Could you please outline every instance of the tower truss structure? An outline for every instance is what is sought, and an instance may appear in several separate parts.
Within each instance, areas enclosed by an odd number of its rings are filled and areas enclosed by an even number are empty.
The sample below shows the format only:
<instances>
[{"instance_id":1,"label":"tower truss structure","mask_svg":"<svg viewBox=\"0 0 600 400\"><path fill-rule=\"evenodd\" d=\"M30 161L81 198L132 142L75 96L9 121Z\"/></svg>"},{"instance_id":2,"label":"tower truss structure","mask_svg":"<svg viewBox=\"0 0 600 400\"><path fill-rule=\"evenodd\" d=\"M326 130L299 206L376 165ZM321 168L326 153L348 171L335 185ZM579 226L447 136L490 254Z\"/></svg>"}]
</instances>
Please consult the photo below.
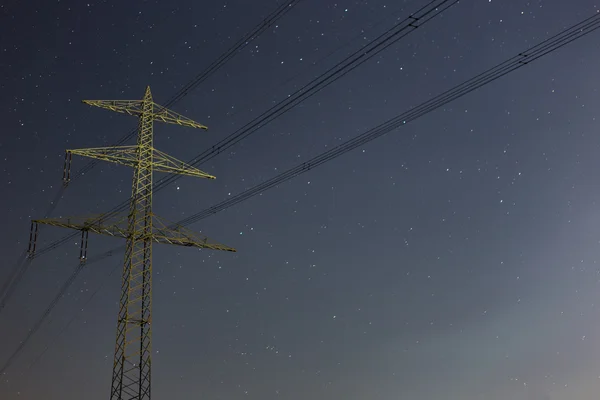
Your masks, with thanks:
<instances>
[{"instance_id":1,"label":"tower truss structure","mask_svg":"<svg viewBox=\"0 0 600 400\"><path fill-rule=\"evenodd\" d=\"M215 180L215 177L153 148L153 124L155 120L205 130L205 126L154 103L148 86L142 100L83 100L85 104L139 117L137 142L136 146L124 146L66 150L65 165L63 178L65 184L69 183L72 154L130 166L134 170L129 210L127 214L109 214L85 217L69 217L33 220L30 238L29 257L34 257L39 224L51 225L81 231L80 260L85 263L87 255L88 232L126 239L121 291L110 397L111 400L146 400L151 398L152 278L152 246L154 242L207 249L235 252L234 248L211 242L205 237L176 224L169 223L153 214L153 171L172 173Z\"/></svg>"}]
</instances>

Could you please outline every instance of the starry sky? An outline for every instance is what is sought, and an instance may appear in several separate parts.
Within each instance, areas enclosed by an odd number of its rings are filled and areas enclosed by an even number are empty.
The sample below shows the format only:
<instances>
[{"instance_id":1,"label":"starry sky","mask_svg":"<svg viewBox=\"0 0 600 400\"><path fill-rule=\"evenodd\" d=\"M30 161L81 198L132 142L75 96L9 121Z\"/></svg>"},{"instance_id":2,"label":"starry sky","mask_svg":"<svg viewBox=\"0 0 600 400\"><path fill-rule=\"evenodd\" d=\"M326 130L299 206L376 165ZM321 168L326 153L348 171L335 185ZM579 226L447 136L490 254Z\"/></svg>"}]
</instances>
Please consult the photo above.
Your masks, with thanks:
<instances>
[{"instance_id":1,"label":"starry sky","mask_svg":"<svg viewBox=\"0 0 600 400\"><path fill-rule=\"evenodd\" d=\"M215 241L236 247L238 254L158 245L154 249L153 398L329 400L333 399L592 400L600 389L600 220L598 176L600 32L595 32L541 59L323 165L190 226ZM163 104L282 3L277 1L59 1L5 2L0 8L0 207L2 211L0 284L4 284L27 245L31 218L104 213L130 196L131 169L101 162L60 193L64 149L111 146L137 126L134 118L83 105L81 99L140 99L149 84L156 102ZM177 222L258 184L390 119L599 11L593 0L463 0L239 143L200 166L217 181L181 177L154 196L154 212ZM425 0L389 1L303 0L171 108L209 127L208 132L156 123L155 147L183 160L192 159L426 4ZM0 378L0 399L104 399L109 397L122 257L119 252L86 266ZM35 259L0 312L0 364L4 366L78 265L79 245L78 237ZM87 255L91 258L123 244L120 240L91 235ZM42 247L72 232L44 225L38 242ZM74 156L74 172L90 161Z\"/></svg>"}]
</instances>

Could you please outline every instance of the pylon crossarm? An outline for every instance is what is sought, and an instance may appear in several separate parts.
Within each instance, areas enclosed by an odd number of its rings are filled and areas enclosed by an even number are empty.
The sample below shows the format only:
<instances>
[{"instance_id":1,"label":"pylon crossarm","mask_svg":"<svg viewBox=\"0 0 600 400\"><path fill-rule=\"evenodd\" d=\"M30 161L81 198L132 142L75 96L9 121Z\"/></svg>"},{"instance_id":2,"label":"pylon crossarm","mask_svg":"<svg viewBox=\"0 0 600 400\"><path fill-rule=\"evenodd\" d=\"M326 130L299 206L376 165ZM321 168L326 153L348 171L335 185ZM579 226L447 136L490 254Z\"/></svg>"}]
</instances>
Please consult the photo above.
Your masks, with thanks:
<instances>
[{"instance_id":1,"label":"pylon crossarm","mask_svg":"<svg viewBox=\"0 0 600 400\"><path fill-rule=\"evenodd\" d=\"M92 158L128 166L135 167L137 164L137 146L114 146L112 147L105 147L81 149L71 149L67 150L67 153L73 154L85 157Z\"/></svg>"},{"instance_id":2,"label":"pylon crossarm","mask_svg":"<svg viewBox=\"0 0 600 400\"><path fill-rule=\"evenodd\" d=\"M129 115L138 116L142 114L142 106L144 102L143 100L83 100L82 103L89 105L94 106L116 112L128 114ZM207 130L206 126L201 124L156 103L152 102L152 106L153 110L150 115L155 120L178 125Z\"/></svg>"},{"instance_id":3,"label":"pylon crossarm","mask_svg":"<svg viewBox=\"0 0 600 400\"><path fill-rule=\"evenodd\" d=\"M142 110L143 100L82 100L83 103L89 105L110 110L116 112L123 113L135 116L138 116L142 114Z\"/></svg>"},{"instance_id":4,"label":"pylon crossarm","mask_svg":"<svg viewBox=\"0 0 600 400\"><path fill-rule=\"evenodd\" d=\"M216 179L215 177L206 173L171 156L158 150L154 149L153 162L153 171L170 173L190 176L209 179Z\"/></svg>"},{"instance_id":5,"label":"pylon crossarm","mask_svg":"<svg viewBox=\"0 0 600 400\"><path fill-rule=\"evenodd\" d=\"M207 127L184 116L170 110L158 104L154 103L153 119L167 123L175 124L188 127L202 129L207 130Z\"/></svg>"},{"instance_id":6,"label":"pylon crossarm","mask_svg":"<svg viewBox=\"0 0 600 400\"><path fill-rule=\"evenodd\" d=\"M233 252L237 252L234 248L221 244L210 242L208 238L205 236L190 230L180 225L173 223L169 223L155 216L154 219L154 231L153 238L158 242L166 244L177 245L188 247L192 247Z\"/></svg>"},{"instance_id":7,"label":"pylon crossarm","mask_svg":"<svg viewBox=\"0 0 600 400\"><path fill-rule=\"evenodd\" d=\"M127 216L122 214L118 214L110 217L97 216L75 217L69 217L34 220L33 223L49 225L99 234L107 236L123 238L128 238ZM202 235L175 223L167 223L163 219L153 215L153 226L152 241L159 243L224 251L235 252L237 251L233 248L222 244L211 242L206 236ZM135 237L139 240L144 239L140 233L135 232Z\"/></svg>"},{"instance_id":8,"label":"pylon crossarm","mask_svg":"<svg viewBox=\"0 0 600 400\"><path fill-rule=\"evenodd\" d=\"M100 234L116 237L127 238L127 217L123 215L118 214L114 216L101 216L67 217L45 219L33 220L33 223L49 225L83 231L87 231Z\"/></svg>"},{"instance_id":9,"label":"pylon crossarm","mask_svg":"<svg viewBox=\"0 0 600 400\"><path fill-rule=\"evenodd\" d=\"M138 146L114 146L112 147L106 147L79 149L71 149L67 150L67 154L72 154L128 166L135 167L138 162ZM190 176L209 179L216 179L215 177L202 171L159 150L152 148L153 156L152 166L154 171ZM70 162L70 157L66 159Z\"/></svg>"}]
</instances>

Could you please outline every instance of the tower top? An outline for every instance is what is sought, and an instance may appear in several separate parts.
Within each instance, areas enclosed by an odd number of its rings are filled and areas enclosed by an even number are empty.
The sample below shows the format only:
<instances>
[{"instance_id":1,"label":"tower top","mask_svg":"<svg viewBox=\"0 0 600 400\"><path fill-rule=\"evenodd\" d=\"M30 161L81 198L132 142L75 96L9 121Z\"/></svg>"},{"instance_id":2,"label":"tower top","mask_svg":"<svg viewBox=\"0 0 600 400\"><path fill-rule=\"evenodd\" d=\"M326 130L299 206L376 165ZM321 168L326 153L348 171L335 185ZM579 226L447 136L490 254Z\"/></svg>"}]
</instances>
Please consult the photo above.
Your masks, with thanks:
<instances>
[{"instance_id":1,"label":"tower top","mask_svg":"<svg viewBox=\"0 0 600 400\"><path fill-rule=\"evenodd\" d=\"M147 86L143 100L83 100L82 103L110 110L116 112L123 113L139 117L143 113L145 117L149 117L153 120L157 120L162 122L206 130L208 129L206 126L168 109L165 107L153 102L150 86ZM144 105L148 106L149 102L152 106L145 109Z\"/></svg>"}]
</instances>

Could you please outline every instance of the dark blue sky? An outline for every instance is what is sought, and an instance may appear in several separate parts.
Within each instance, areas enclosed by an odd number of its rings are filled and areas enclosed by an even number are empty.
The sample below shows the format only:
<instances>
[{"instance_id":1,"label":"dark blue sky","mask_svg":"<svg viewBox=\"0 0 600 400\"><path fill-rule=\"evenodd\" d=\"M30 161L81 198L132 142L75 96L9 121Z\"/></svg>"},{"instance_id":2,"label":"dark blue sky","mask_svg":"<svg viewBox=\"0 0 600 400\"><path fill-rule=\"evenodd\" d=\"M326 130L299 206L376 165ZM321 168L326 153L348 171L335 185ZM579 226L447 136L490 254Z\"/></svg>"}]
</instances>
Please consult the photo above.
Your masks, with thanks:
<instances>
[{"instance_id":1,"label":"dark blue sky","mask_svg":"<svg viewBox=\"0 0 600 400\"><path fill-rule=\"evenodd\" d=\"M598 31L393 132L251 199L190 226L214 240L238 248L235 254L156 245L154 257L153 391L155 398L330 400L388 399L501 400L594 399L600 389L599 256L600 248L598 101ZM27 244L30 218L42 218L61 185L64 149L112 145L136 126L136 119L80 104L82 99L140 99L149 84L158 103L165 102L279 5L273 0L212 2L184 0L173 2L9 2L0 13L0 181L2 218L0 284L4 283ZM178 221L253 186L413 107L599 11L595 2L465 0L200 168L218 177L216 181L181 178L155 195L155 213ZM171 109L208 126L208 131L155 124L155 147L180 159L189 160L239 128L427 2L420 0L397 2L304 0ZM103 399L109 396L122 252L87 266L2 376L0 398ZM0 366L5 364L78 264L78 238L34 260L0 315ZM103 213L125 200L130 193L131 169L100 163L68 187L51 217ZM123 243L90 235L90 258ZM40 233L40 247L71 232L44 226ZM74 171L89 161L74 157Z\"/></svg>"}]
</instances>

